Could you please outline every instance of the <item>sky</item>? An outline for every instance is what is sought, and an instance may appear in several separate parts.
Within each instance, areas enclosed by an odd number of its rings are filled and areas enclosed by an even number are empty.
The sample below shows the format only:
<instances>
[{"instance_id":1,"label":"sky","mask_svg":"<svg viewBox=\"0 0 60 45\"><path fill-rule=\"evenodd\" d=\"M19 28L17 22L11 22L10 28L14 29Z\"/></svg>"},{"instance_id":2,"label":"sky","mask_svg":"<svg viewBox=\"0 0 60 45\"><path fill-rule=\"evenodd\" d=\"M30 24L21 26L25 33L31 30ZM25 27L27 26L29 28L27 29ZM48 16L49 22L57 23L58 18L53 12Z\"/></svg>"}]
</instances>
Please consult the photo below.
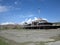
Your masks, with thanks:
<instances>
[{"instance_id":1,"label":"sky","mask_svg":"<svg viewBox=\"0 0 60 45\"><path fill-rule=\"evenodd\" d=\"M10 22L19 23L26 20L31 19L33 19L35 17L40 18L44 18L48 20L50 22L60 22L60 0L0 0L0 23Z\"/></svg>"}]
</instances>

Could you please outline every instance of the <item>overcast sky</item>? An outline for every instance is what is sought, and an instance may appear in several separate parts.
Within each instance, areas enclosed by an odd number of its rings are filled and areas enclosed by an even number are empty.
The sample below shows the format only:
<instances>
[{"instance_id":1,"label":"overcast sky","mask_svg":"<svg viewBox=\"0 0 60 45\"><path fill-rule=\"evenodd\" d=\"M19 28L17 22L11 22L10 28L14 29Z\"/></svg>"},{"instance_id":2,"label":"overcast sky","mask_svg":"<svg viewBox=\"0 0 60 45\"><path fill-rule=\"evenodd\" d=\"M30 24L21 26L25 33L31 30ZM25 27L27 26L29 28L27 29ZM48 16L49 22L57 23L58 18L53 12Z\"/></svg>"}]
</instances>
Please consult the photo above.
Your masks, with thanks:
<instances>
[{"instance_id":1,"label":"overcast sky","mask_svg":"<svg viewBox=\"0 0 60 45\"><path fill-rule=\"evenodd\" d=\"M33 19L35 17L41 18L45 18L49 20L48 21L52 22L56 22L60 21L60 0L0 0L0 23L9 22L13 22L18 23L24 21L24 20L32 18Z\"/></svg>"}]
</instances>

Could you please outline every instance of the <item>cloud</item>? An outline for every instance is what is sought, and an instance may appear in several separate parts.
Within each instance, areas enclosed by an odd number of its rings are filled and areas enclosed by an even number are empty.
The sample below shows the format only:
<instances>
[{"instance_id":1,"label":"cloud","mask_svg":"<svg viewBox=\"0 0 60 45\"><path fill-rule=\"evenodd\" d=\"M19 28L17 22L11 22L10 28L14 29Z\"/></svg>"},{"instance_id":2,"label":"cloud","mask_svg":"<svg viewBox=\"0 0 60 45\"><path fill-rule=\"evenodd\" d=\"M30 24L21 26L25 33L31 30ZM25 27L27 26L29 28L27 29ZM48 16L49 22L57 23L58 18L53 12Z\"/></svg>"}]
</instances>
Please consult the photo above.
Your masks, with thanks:
<instances>
[{"instance_id":1,"label":"cloud","mask_svg":"<svg viewBox=\"0 0 60 45\"><path fill-rule=\"evenodd\" d=\"M29 15L27 16L29 17L33 17L35 15L31 14Z\"/></svg>"},{"instance_id":2,"label":"cloud","mask_svg":"<svg viewBox=\"0 0 60 45\"><path fill-rule=\"evenodd\" d=\"M17 4L17 2L14 2L14 4Z\"/></svg>"},{"instance_id":3,"label":"cloud","mask_svg":"<svg viewBox=\"0 0 60 45\"><path fill-rule=\"evenodd\" d=\"M0 14L1 12L5 12L10 10L20 10L21 9L21 1L18 0L14 1L10 4L10 2L9 3L8 2L4 2L4 0L0 0L1 3L0 3ZM3 3L4 2L4 3ZM2 5L3 4L3 5Z\"/></svg>"},{"instance_id":4,"label":"cloud","mask_svg":"<svg viewBox=\"0 0 60 45\"><path fill-rule=\"evenodd\" d=\"M31 14L32 15L19 15L20 18L31 18L35 16Z\"/></svg>"},{"instance_id":5,"label":"cloud","mask_svg":"<svg viewBox=\"0 0 60 45\"><path fill-rule=\"evenodd\" d=\"M17 5L19 3L16 1L13 3Z\"/></svg>"},{"instance_id":6,"label":"cloud","mask_svg":"<svg viewBox=\"0 0 60 45\"><path fill-rule=\"evenodd\" d=\"M30 18L29 19L27 18L19 24L24 24L26 22L29 24L33 22L31 21L34 21L38 19L37 17L34 17L34 19Z\"/></svg>"},{"instance_id":7,"label":"cloud","mask_svg":"<svg viewBox=\"0 0 60 45\"><path fill-rule=\"evenodd\" d=\"M8 7L6 6L0 6L0 12L4 12L8 11Z\"/></svg>"},{"instance_id":8,"label":"cloud","mask_svg":"<svg viewBox=\"0 0 60 45\"><path fill-rule=\"evenodd\" d=\"M32 23L32 19L31 18L26 21L28 24Z\"/></svg>"},{"instance_id":9,"label":"cloud","mask_svg":"<svg viewBox=\"0 0 60 45\"><path fill-rule=\"evenodd\" d=\"M2 12L6 12L12 10L17 10L21 9L21 8L10 6L0 6L0 14Z\"/></svg>"},{"instance_id":10,"label":"cloud","mask_svg":"<svg viewBox=\"0 0 60 45\"><path fill-rule=\"evenodd\" d=\"M17 1L14 2L14 4L19 6L23 3L22 2L17 0Z\"/></svg>"},{"instance_id":11,"label":"cloud","mask_svg":"<svg viewBox=\"0 0 60 45\"><path fill-rule=\"evenodd\" d=\"M48 20L46 18L42 18L44 20Z\"/></svg>"},{"instance_id":12,"label":"cloud","mask_svg":"<svg viewBox=\"0 0 60 45\"><path fill-rule=\"evenodd\" d=\"M32 18L26 19L19 24L25 24L23 23L27 22L27 24L31 24L33 20L34 21L39 19L36 17L35 16L32 20ZM42 20L46 20L47 22L47 19L45 18L41 18Z\"/></svg>"},{"instance_id":13,"label":"cloud","mask_svg":"<svg viewBox=\"0 0 60 45\"><path fill-rule=\"evenodd\" d=\"M29 24L33 22L31 21L34 21L38 19L37 17L34 17L34 19L29 18L26 22Z\"/></svg>"},{"instance_id":14,"label":"cloud","mask_svg":"<svg viewBox=\"0 0 60 45\"><path fill-rule=\"evenodd\" d=\"M26 19L19 24L23 25L26 21L29 25L32 21L32 19L31 18L27 19Z\"/></svg>"},{"instance_id":15,"label":"cloud","mask_svg":"<svg viewBox=\"0 0 60 45\"><path fill-rule=\"evenodd\" d=\"M9 5L9 8L12 10L20 10L21 8L21 2L19 1L15 1L11 4L13 5Z\"/></svg>"},{"instance_id":16,"label":"cloud","mask_svg":"<svg viewBox=\"0 0 60 45\"><path fill-rule=\"evenodd\" d=\"M1 1L3 0L0 0Z\"/></svg>"},{"instance_id":17,"label":"cloud","mask_svg":"<svg viewBox=\"0 0 60 45\"><path fill-rule=\"evenodd\" d=\"M15 10L19 8L14 7L14 6L8 6L8 7L10 10ZM19 9L20 9L20 8Z\"/></svg>"}]
</instances>

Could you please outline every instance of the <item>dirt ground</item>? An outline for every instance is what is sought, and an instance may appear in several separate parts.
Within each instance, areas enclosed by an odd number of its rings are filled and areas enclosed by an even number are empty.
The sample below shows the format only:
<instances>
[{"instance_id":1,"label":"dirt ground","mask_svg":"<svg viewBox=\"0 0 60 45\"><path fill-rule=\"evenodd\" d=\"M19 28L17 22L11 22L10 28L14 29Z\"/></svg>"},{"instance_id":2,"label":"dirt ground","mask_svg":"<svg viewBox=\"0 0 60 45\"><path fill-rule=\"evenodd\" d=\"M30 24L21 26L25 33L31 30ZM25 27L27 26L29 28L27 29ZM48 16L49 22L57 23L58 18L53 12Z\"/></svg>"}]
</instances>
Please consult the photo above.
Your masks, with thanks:
<instances>
[{"instance_id":1,"label":"dirt ground","mask_svg":"<svg viewBox=\"0 0 60 45\"><path fill-rule=\"evenodd\" d=\"M26 30L27 29L23 30L23 29L17 30L16 28L15 30L0 30L0 36L5 38L9 40L11 40L17 42L17 43L25 43L25 42L28 42L26 45L36 45L34 44L35 42L40 42L40 41L54 41L54 39L50 39L50 37L57 36L58 34L60 34L60 29L48 29L46 30L46 29L36 29L36 30L29 29L29 30L28 29ZM49 45L53 45L49 43ZM60 44L60 42L59 43ZM30 42L30 43L29 42ZM32 43L33 42L33 43ZM29 44L28 43L29 43ZM54 45L55 45L55 44Z\"/></svg>"}]
</instances>

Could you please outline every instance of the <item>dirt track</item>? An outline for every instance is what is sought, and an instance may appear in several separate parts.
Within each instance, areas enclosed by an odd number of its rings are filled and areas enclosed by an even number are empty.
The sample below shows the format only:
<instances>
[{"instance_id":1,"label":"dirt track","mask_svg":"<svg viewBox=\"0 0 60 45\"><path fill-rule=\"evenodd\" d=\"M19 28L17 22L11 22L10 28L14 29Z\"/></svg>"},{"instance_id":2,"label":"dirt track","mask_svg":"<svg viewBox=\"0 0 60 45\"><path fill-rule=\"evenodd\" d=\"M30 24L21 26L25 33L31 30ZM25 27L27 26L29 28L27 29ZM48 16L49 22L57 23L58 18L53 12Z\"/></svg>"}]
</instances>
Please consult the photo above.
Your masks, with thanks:
<instances>
[{"instance_id":1,"label":"dirt track","mask_svg":"<svg viewBox=\"0 0 60 45\"><path fill-rule=\"evenodd\" d=\"M4 30L2 31L1 29L0 33L0 37L1 36L7 39L12 40L19 43L27 42L31 42L29 41L34 42L47 41L52 40L51 38L50 40L50 37L57 36L59 33L60 35L60 29L56 29L44 30L24 30L20 29L22 30Z\"/></svg>"}]
</instances>

